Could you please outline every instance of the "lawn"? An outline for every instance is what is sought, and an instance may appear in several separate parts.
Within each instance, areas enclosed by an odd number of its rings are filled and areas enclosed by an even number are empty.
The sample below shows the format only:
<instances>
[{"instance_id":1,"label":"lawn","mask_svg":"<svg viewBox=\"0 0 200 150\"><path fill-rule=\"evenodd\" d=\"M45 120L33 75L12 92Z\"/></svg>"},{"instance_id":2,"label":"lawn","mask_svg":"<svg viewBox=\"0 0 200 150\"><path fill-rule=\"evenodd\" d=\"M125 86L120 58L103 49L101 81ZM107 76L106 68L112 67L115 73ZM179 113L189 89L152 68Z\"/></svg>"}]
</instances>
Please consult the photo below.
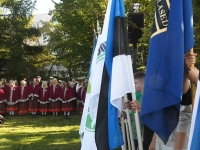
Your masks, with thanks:
<instances>
[{"instance_id":1,"label":"lawn","mask_svg":"<svg viewBox=\"0 0 200 150\"><path fill-rule=\"evenodd\" d=\"M67 119L60 113L56 118L50 115L44 116L38 115L34 117L30 115L24 116L3 116L8 120L2 125L0 125L0 150L80 150L80 143L79 134L78 134L81 117L80 115L72 115Z\"/></svg>"}]
</instances>

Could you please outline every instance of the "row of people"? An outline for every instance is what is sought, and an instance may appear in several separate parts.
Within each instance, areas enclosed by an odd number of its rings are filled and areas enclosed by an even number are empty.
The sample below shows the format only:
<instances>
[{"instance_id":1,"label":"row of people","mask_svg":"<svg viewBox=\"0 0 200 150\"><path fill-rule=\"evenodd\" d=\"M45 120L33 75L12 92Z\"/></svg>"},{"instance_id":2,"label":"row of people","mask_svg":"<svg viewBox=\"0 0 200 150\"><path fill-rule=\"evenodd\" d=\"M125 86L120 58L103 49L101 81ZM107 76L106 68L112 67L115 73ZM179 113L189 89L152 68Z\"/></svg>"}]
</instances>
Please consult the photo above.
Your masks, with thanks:
<instances>
[{"instance_id":1,"label":"row of people","mask_svg":"<svg viewBox=\"0 0 200 150\"><path fill-rule=\"evenodd\" d=\"M48 87L47 81L43 81L40 85L37 81L35 77L32 84L28 86L24 80L21 81L21 85L16 87L15 82L16 81L10 80L9 85L4 83L0 82L0 114L4 114L7 110L8 111L10 115L14 115L15 112L18 112L20 115L29 113L30 111L34 116L37 112L41 112L43 116L44 115L48 112L52 112L54 114L52 115L57 115L60 111L64 112L64 115L69 115L71 111L76 111L77 107L76 105L73 105L73 103L77 103L77 99L79 102L79 111L82 112L85 99L86 91L86 86L84 82L82 84L78 89L77 91L76 87L78 87L74 84L70 86L68 81L64 82L61 82L64 84L60 85L59 86L56 77L51 80L50 79L51 83Z\"/></svg>"}]
</instances>

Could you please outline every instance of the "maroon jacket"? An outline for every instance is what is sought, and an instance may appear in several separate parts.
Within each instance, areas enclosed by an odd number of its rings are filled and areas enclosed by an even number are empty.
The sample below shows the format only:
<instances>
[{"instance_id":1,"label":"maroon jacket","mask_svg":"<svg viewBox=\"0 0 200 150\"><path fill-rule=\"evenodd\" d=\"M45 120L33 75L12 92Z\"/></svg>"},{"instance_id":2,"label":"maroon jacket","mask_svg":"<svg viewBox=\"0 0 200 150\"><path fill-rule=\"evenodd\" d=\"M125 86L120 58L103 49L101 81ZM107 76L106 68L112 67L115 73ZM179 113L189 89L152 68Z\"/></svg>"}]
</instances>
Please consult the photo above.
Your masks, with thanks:
<instances>
[{"instance_id":1,"label":"maroon jacket","mask_svg":"<svg viewBox=\"0 0 200 150\"><path fill-rule=\"evenodd\" d=\"M39 97L39 91L40 85L38 84L33 84L29 86L29 97Z\"/></svg>"},{"instance_id":2,"label":"maroon jacket","mask_svg":"<svg viewBox=\"0 0 200 150\"><path fill-rule=\"evenodd\" d=\"M86 87L80 87L78 91L78 94L77 99L82 102L84 103L85 102L86 92Z\"/></svg>"},{"instance_id":3,"label":"maroon jacket","mask_svg":"<svg viewBox=\"0 0 200 150\"><path fill-rule=\"evenodd\" d=\"M7 104L9 105L13 105L17 103L19 99L19 88L16 86L15 85L12 89L10 86L4 86L5 90L5 96L7 100ZM12 94L11 92L12 90Z\"/></svg>"},{"instance_id":4,"label":"maroon jacket","mask_svg":"<svg viewBox=\"0 0 200 150\"><path fill-rule=\"evenodd\" d=\"M49 87L49 100L55 102L55 101L60 100L60 91L61 87L60 89L59 85L54 85L56 86L52 85Z\"/></svg>"},{"instance_id":5,"label":"maroon jacket","mask_svg":"<svg viewBox=\"0 0 200 150\"><path fill-rule=\"evenodd\" d=\"M24 102L28 100L29 92L29 87L25 85L24 88L21 86L17 87L19 88L19 100L20 102Z\"/></svg>"},{"instance_id":6,"label":"maroon jacket","mask_svg":"<svg viewBox=\"0 0 200 150\"><path fill-rule=\"evenodd\" d=\"M39 91L39 101L42 105L43 104L49 103L49 87L47 88L43 88L41 87Z\"/></svg>"}]
</instances>

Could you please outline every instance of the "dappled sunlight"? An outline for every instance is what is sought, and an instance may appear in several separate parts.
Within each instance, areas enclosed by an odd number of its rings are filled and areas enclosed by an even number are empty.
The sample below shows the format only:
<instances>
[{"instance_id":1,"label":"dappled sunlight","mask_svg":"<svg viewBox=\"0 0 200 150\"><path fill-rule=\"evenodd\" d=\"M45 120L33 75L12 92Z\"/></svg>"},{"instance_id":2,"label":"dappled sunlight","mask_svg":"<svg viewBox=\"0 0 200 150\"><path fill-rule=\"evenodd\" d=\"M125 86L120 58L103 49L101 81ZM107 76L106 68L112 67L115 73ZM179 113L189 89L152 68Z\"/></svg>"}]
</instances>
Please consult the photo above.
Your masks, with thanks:
<instances>
[{"instance_id":1,"label":"dappled sunlight","mask_svg":"<svg viewBox=\"0 0 200 150\"><path fill-rule=\"evenodd\" d=\"M52 149L63 150L67 149L74 150L80 149L80 140L78 132L79 132L80 116L74 114L73 119L71 116L71 120L65 119L63 119L63 116L55 117L57 118L52 118L49 116L42 117L42 116L35 118L29 118L31 117L24 118L17 116L7 119L8 120L4 124L0 126L0 137L4 137L0 139L0 149L12 150L15 149L26 149L43 150L48 149L46 150Z\"/></svg>"}]
</instances>

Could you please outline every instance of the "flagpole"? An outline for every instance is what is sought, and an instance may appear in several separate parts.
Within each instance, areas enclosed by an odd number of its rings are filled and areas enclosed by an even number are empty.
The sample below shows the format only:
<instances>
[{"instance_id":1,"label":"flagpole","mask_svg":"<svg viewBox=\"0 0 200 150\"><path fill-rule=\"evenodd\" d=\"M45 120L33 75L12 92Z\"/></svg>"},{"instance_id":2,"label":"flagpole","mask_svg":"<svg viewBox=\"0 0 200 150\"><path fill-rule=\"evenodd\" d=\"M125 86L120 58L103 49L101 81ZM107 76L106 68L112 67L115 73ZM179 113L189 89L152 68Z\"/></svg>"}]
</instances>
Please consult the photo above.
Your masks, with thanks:
<instances>
[{"instance_id":1,"label":"flagpole","mask_svg":"<svg viewBox=\"0 0 200 150\"><path fill-rule=\"evenodd\" d=\"M135 150L135 148L133 134L131 123L130 114L129 108L126 108L127 119L128 123L129 131L131 142L131 144L132 150ZM124 97L124 102L127 102L128 101L127 94L125 94Z\"/></svg>"},{"instance_id":2,"label":"flagpole","mask_svg":"<svg viewBox=\"0 0 200 150\"><path fill-rule=\"evenodd\" d=\"M129 133L128 122L126 118L124 121L125 123L126 131L127 135L126 133L128 144L128 149L131 150L130 139L130 133L131 135L130 131Z\"/></svg>"},{"instance_id":3,"label":"flagpole","mask_svg":"<svg viewBox=\"0 0 200 150\"><path fill-rule=\"evenodd\" d=\"M125 130L124 119L123 114L120 119L121 121L122 133L124 141L124 145L122 145L122 150L126 150L126 143Z\"/></svg>"},{"instance_id":4,"label":"flagpole","mask_svg":"<svg viewBox=\"0 0 200 150\"><path fill-rule=\"evenodd\" d=\"M191 82L191 94L192 104L192 108L194 108L194 104L196 91L196 84L193 82ZM191 53L195 52L193 50L193 47L190 51ZM194 68L194 64L191 64L190 67L193 68Z\"/></svg>"},{"instance_id":5,"label":"flagpole","mask_svg":"<svg viewBox=\"0 0 200 150\"><path fill-rule=\"evenodd\" d=\"M142 141L141 132L139 118L139 114L137 109L134 114L135 121L137 134L138 140L138 142L139 150L143 150ZM132 99L135 100L136 100L136 98L135 93L132 93Z\"/></svg>"}]
</instances>

